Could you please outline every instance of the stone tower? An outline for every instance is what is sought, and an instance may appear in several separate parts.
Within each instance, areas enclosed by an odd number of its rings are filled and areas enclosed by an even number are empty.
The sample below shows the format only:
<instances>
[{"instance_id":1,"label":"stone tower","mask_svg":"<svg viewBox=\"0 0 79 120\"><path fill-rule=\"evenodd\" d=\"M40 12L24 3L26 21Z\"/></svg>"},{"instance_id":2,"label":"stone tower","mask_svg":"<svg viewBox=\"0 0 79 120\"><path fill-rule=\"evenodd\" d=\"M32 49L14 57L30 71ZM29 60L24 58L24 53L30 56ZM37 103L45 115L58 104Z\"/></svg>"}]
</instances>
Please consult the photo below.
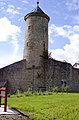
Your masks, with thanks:
<instances>
[{"instance_id":1,"label":"stone tower","mask_svg":"<svg viewBox=\"0 0 79 120\"><path fill-rule=\"evenodd\" d=\"M24 17L25 23L26 21L26 26L25 39L24 48L23 59L26 59L27 63L27 68L31 68L32 66L39 67L41 63L41 58L43 55L45 50L46 51L48 52L48 23L50 18L49 17L49 16L44 13L41 9L38 4L40 3L38 1L37 4L36 8L29 13Z\"/></svg>"}]
</instances>

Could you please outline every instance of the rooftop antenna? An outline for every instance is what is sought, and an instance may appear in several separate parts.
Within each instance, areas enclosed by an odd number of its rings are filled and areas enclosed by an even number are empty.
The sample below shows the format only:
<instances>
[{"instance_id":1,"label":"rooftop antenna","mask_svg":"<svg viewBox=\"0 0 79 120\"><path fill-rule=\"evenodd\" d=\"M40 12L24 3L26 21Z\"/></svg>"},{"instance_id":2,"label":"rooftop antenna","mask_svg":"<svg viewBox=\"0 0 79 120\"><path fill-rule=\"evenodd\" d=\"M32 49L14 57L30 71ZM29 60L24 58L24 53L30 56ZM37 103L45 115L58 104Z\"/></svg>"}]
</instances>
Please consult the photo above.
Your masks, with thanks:
<instances>
[{"instance_id":1,"label":"rooftop antenna","mask_svg":"<svg viewBox=\"0 0 79 120\"><path fill-rule=\"evenodd\" d=\"M37 0L37 6L39 6L39 0Z\"/></svg>"}]
</instances>

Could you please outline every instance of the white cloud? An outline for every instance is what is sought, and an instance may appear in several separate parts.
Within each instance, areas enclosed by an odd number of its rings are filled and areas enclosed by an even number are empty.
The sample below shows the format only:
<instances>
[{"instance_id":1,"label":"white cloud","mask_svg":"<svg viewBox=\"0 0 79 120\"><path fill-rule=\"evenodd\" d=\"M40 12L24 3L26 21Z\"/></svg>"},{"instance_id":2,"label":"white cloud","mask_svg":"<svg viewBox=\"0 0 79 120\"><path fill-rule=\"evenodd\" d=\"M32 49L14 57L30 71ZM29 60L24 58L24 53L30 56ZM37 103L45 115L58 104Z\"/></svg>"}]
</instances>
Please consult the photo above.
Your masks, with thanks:
<instances>
[{"instance_id":1,"label":"white cloud","mask_svg":"<svg viewBox=\"0 0 79 120\"><path fill-rule=\"evenodd\" d=\"M7 41L9 37L16 36L17 33L21 32L20 28L18 26L12 25L11 21L7 20L9 19L5 17L1 18L0 19L0 42Z\"/></svg>"},{"instance_id":2,"label":"white cloud","mask_svg":"<svg viewBox=\"0 0 79 120\"><path fill-rule=\"evenodd\" d=\"M63 41L64 43L64 38L67 38L69 40L69 44L65 44L67 45L63 46L63 49L59 49L51 50L49 51L52 51L52 57L59 60L65 60L73 64L78 61L79 61L79 25L71 26L67 25L61 26L60 27L53 24L49 27L49 28L51 32L51 35L52 33L54 37L60 36L63 37Z\"/></svg>"},{"instance_id":3,"label":"white cloud","mask_svg":"<svg viewBox=\"0 0 79 120\"><path fill-rule=\"evenodd\" d=\"M13 15L18 14L20 14L18 10L16 9L15 8L13 5L8 5L7 12L8 13Z\"/></svg>"},{"instance_id":4,"label":"white cloud","mask_svg":"<svg viewBox=\"0 0 79 120\"><path fill-rule=\"evenodd\" d=\"M26 4L30 3L26 0L21 1L25 4Z\"/></svg>"},{"instance_id":5,"label":"white cloud","mask_svg":"<svg viewBox=\"0 0 79 120\"><path fill-rule=\"evenodd\" d=\"M12 24L11 21L7 20L9 19L5 17L1 18L0 19L0 42L8 42L10 39L10 41L13 46L13 52L10 57L9 55L6 59L6 62L5 59L5 54L4 56L2 55L3 56L0 55L1 56L0 61L1 66L7 65L7 64L12 62L18 59L17 52L19 47L18 42L18 38L19 34L21 31L20 27L17 26Z\"/></svg>"},{"instance_id":6,"label":"white cloud","mask_svg":"<svg viewBox=\"0 0 79 120\"><path fill-rule=\"evenodd\" d=\"M66 2L66 5L69 11L74 10L79 10L79 0L70 0Z\"/></svg>"},{"instance_id":7,"label":"white cloud","mask_svg":"<svg viewBox=\"0 0 79 120\"><path fill-rule=\"evenodd\" d=\"M9 56L6 58L4 57L0 58L0 68L4 67L16 62L21 60L20 55L19 57L17 56L18 57L14 56Z\"/></svg>"},{"instance_id":8,"label":"white cloud","mask_svg":"<svg viewBox=\"0 0 79 120\"><path fill-rule=\"evenodd\" d=\"M4 7L1 7L1 10L4 10Z\"/></svg>"}]
</instances>

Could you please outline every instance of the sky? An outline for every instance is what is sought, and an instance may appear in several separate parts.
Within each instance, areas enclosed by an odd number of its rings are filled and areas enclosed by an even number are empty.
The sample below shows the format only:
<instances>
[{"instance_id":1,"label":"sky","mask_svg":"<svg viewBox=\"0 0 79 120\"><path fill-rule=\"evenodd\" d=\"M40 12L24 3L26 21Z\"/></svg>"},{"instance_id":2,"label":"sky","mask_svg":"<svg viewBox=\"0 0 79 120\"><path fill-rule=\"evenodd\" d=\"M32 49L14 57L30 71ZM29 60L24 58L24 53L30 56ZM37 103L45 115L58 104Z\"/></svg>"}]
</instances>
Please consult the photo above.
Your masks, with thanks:
<instances>
[{"instance_id":1,"label":"sky","mask_svg":"<svg viewBox=\"0 0 79 120\"><path fill-rule=\"evenodd\" d=\"M39 0L39 5L42 10L50 17L49 26L49 42L48 40L49 48L49 52L51 52L51 57L56 60L63 61L65 61L72 64L72 65L77 62L79 62L79 0ZM1 68L8 65L23 59L24 38L25 30L25 25L24 16L33 10L36 6L37 0L0 0L0 68Z\"/></svg>"}]
</instances>

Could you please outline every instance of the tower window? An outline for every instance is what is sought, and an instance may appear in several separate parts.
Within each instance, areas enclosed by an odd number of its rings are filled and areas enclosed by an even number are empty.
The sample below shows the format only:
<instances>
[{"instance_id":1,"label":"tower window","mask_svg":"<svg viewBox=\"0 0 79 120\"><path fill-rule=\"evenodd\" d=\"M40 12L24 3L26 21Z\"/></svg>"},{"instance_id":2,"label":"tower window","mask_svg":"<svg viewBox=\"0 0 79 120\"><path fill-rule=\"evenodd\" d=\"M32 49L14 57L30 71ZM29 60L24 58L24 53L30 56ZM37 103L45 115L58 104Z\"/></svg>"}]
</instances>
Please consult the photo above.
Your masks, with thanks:
<instances>
[{"instance_id":1,"label":"tower window","mask_svg":"<svg viewBox=\"0 0 79 120\"><path fill-rule=\"evenodd\" d=\"M45 48L45 41L43 41L43 48Z\"/></svg>"},{"instance_id":2,"label":"tower window","mask_svg":"<svg viewBox=\"0 0 79 120\"><path fill-rule=\"evenodd\" d=\"M49 29L45 28L45 32L49 31L47 30Z\"/></svg>"},{"instance_id":3,"label":"tower window","mask_svg":"<svg viewBox=\"0 0 79 120\"><path fill-rule=\"evenodd\" d=\"M28 30L32 29L31 28L31 26L28 26Z\"/></svg>"},{"instance_id":4,"label":"tower window","mask_svg":"<svg viewBox=\"0 0 79 120\"><path fill-rule=\"evenodd\" d=\"M28 43L27 41L27 45L28 47Z\"/></svg>"},{"instance_id":5,"label":"tower window","mask_svg":"<svg viewBox=\"0 0 79 120\"><path fill-rule=\"evenodd\" d=\"M45 43L43 43L43 47L45 48Z\"/></svg>"},{"instance_id":6,"label":"tower window","mask_svg":"<svg viewBox=\"0 0 79 120\"><path fill-rule=\"evenodd\" d=\"M43 42L43 49L45 52L45 42Z\"/></svg>"}]
</instances>

